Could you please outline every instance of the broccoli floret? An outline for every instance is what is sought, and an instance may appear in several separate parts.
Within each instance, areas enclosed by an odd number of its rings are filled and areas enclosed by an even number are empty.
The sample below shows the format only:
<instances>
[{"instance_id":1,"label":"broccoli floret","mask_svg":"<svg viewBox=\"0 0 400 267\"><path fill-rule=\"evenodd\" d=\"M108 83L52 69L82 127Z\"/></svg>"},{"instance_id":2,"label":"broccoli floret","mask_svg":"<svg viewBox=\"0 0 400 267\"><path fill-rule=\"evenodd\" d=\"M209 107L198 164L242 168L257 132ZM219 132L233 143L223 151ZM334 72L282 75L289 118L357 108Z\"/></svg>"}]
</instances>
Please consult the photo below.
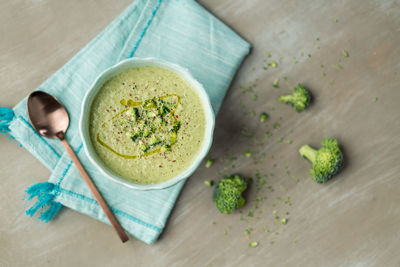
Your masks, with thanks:
<instances>
[{"instance_id":1,"label":"broccoli floret","mask_svg":"<svg viewBox=\"0 0 400 267\"><path fill-rule=\"evenodd\" d=\"M293 93L289 95L279 97L279 102L283 102L289 104L290 104L294 107L297 112L299 112L303 110L309 106L311 99L311 95L309 91L304 87L300 84L298 84L298 86L293 89Z\"/></svg>"},{"instance_id":2,"label":"broccoli floret","mask_svg":"<svg viewBox=\"0 0 400 267\"><path fill-rule=\"evenodd\" d=\"M218 209L221 213L229 214L238 208L242 207L245 203L245 199L241 194L246 190L247 186L247 181L243 178L238 175L232 175L227 177L222 178L215 187L213 195L213 199Z\"/></svg>"},{"instance_id":3,"label":"broccoli floret","mask_svg":"<svg viewBox=\"0 0 400 267\"><path fill-rule=\"evenodd\" d=\"M334 175L338 173L343 163L343 156L338 143L336 139L332 138L327 138L321 141L322 147L318 150L316 150L307 145L302 146L299 151L302 156L310 161L313 165L313 167L310 171L313 180L319 183L324 183L331 179Z\"/></svg>"}]
</instances>

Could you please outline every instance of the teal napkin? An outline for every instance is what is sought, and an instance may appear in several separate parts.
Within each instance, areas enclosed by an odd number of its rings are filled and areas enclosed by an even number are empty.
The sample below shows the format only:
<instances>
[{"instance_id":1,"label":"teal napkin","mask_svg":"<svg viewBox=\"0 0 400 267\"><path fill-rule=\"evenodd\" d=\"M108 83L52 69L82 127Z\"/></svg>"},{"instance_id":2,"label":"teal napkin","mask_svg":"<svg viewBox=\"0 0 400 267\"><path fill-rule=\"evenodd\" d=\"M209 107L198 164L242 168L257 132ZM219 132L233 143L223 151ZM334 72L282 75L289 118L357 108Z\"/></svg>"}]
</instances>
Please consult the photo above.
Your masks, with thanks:
<instances>
[{"instance_id":1,"label":"teal napkin","mask_svg":"<svg viewBox=\"0 0 400 267\"><path fill-rule=\"evenodd\" d=\"M84 152L78 130L81 102L86 91L98 75L107 68L128 57L155 57L178 64L189 69L195 78L201 82L209 95L215 112L217 112L232 79L243 59L249 53L250 45L193 0L136 0L104 30L66 64L38 88L51 94L59 99L67 108L70 118L70 126L66 136L91 177L125 229L129 234L149 244L153 243L160 234L183 186L184 181L164 190L139 191L122 186L107 179L91 164ZM105 223L109 223L59 141L42 137L33 130L27 115L26 98L12 109L0 108L0 130L15 139L52 171L49 181L31 186L27 191L27 199L36 201L26 212L31 216L38 212L42 220L47 221L53 218L62 205L88 215Z\"/></svg>"}]
</instances>

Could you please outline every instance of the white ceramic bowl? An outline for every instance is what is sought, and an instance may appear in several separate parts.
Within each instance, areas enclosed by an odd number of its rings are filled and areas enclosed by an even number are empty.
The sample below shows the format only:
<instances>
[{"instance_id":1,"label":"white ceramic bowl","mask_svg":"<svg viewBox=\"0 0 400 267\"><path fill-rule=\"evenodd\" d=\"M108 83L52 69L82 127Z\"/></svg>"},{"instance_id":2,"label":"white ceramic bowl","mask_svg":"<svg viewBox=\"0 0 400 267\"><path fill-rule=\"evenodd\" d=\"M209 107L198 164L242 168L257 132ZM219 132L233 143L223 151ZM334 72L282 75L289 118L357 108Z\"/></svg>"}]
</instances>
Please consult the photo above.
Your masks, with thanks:
<instances>
[{"instance_id":1,"label":"white ceramic bowl","mask_svg":"<svg viewBox=\"0 0 400 267\"><path fill-rule=\"evenodd\" d=\"M109 68L99 75L87 92L83 100L81 111L81 115L79 123L79 129L85 151L91 161L105 176L113 181L128 187L143 190L162 189L171 186L188 177L197 169L201 162L208 152L211 146L215 121L215 116L209 98L202 85L196 80L192 76L188 70L177 65L161 60L153 58L131 58L122 61L115 65ZM111 171L103 162L97 154L92 144L89 132L89 122L91 106L94 99L100 89L105 82L118 73L127 69L142 66L155 66L164 68L172 71L176 73L190 84L197 92L201 100L205 113L206 123L204 141L200 151L194 161L188 168L178 175L167 181L155 184L139 184L128 181Z\"/></svg>"}]
</instances>

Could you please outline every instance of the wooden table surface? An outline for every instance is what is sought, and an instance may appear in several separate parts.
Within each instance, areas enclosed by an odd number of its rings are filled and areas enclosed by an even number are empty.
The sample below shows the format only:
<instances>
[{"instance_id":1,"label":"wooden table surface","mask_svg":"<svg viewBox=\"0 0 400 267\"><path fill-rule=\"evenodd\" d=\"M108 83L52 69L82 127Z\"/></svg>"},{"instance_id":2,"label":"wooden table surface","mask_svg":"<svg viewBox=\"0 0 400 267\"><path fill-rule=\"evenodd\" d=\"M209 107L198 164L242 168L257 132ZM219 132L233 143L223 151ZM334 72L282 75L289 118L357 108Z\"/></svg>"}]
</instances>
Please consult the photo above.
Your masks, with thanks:
<instances>
[{"instance_id":1,"label":"wooden table surface","mask_svg":"<svg viewBox=\"0 0 400 267\"><path fill-rule=\"evenodd\" d=\"M63 209L54 221L45 225L24 216L24 190L34 182L46 181L50 172L27 152L0 136L0 173L2 182L0 200L0 266L400 266L400 116L400 1L355 1L201 0L203 5L253 44L252 53L245 61L233 83L217 118L215 138L210 157L216 158L216 164L207 170L203 165L187 182L160 240L150 246L133 239L126 244L121 244L110 227L69 209ZM4 1L0 1L0 106L13 106L65 63L130 4L130 0ZM323 137L337 137L344 151L345 166L341 173L330 182L322 185L313 182L308 171L311 165L296 152L303 143L318 146ZM247 196L249 203L240 211L230 215L219 214L211 200L212 190L203 184L206 179L217 180L222 174L236 173L266 182L262 190L256 190L256 183L252 184ZM290 107L277 101L278 96L289 92L299 81L311 89L314 101L306 111L297 113ZM259 112L267 112L271 117L266 123L259 123ZM274 209L280 217L289 219L285 226L274 220ZM276 68L263 69L271 60L279 63ZM249 248L250 241L258 242L258 248ZM279 88L274 88L271 83L279 78ZM243 156L247 150L253 151L250 158ZM280 130L273 127L275 123L280 123ZM343 50L350 54L344 58Z\"/></svg>"}]
</instances>

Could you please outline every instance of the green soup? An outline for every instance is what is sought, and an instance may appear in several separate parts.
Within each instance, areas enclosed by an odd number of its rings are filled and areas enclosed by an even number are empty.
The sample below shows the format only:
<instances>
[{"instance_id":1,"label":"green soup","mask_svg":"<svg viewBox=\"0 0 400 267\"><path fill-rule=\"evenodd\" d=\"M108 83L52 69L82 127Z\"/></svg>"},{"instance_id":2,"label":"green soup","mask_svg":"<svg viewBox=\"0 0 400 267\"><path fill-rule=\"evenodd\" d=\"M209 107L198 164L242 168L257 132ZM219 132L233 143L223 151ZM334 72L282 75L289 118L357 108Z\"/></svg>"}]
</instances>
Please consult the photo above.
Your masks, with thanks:
<instances>
[{"instance_id":1,"label":"green soup","mask_svg":"<svg viewBox=\"0 0 400 267\"><path fill-rule=\"evenodd\" d=\"M109 169L125 179L139 184L152 184L166 181L178 175L190 166L200 151L205 133L205 113L199 96L192 86L174 72L160 67L145 66L125 70L108 80L101 88L93 101L90 113L90 137L96 152Z\"/></svg>"}]
</instances>

